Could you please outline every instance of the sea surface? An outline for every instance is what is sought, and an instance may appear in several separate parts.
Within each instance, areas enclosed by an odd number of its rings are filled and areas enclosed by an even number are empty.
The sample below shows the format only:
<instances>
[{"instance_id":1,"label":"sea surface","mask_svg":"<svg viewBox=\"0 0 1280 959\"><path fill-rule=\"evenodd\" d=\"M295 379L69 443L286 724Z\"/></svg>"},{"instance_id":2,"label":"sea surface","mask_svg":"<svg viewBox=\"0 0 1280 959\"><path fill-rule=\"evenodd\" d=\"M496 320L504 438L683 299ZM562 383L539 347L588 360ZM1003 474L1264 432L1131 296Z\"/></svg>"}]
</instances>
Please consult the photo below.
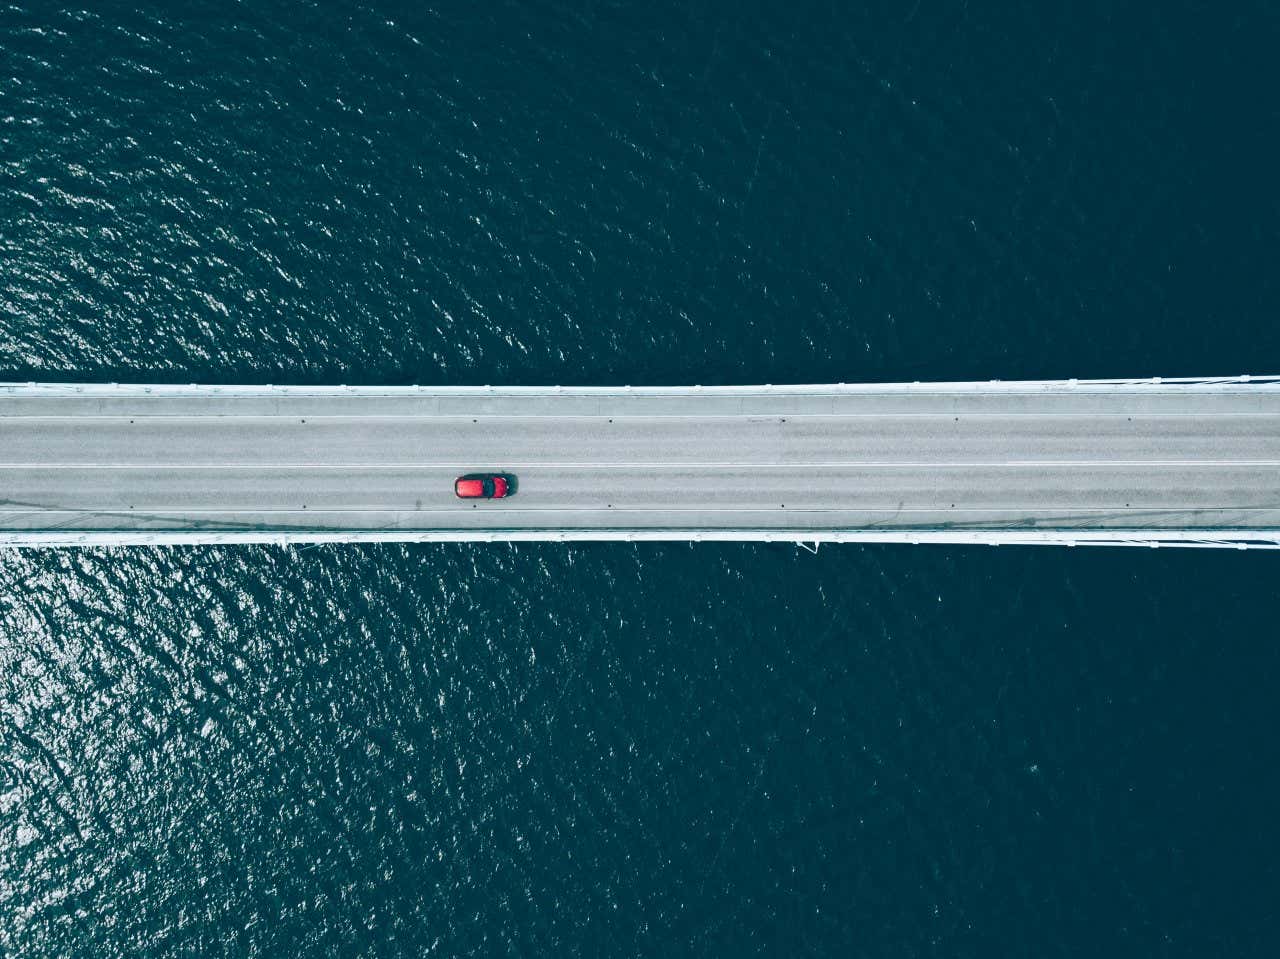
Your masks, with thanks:
<instances>
[{"instance_id":1,"label":"sea surface","mask_svg":"<svg viewBox=\"0 0 1280 959\"><path fill-rule=\"evenodd\" d=\"M1280 952L1280 562L1274 554L1192 550L853 546L549 544L106 549L0 552L0 954L6 957L405 956L1273 956ZM0 380L418 384L689 384L1280 373L1280 8L1274 3L669 2L81 2L11 0L0 7Z\"/></svg>"}]
</instances>

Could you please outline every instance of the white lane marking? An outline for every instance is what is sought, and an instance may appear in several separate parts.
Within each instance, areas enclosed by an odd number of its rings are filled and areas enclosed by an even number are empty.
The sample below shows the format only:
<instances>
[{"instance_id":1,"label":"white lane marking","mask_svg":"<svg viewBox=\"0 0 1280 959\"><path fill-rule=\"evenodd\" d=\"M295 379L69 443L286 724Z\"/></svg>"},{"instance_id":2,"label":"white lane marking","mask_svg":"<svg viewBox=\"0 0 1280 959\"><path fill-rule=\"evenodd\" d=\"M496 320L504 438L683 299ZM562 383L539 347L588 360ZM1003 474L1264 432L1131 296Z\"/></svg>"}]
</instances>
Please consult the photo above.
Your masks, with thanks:
<instances>
[{"instance_id":1,"label":"white lane marking","mask_svg":"<svg viewBox=\"0 0 1280 959\"><path fill-rule=\"evenodd\" d=\"M469 412L464 413L319 413L301 409L295 412L254 414L238 413L150 413L142 412L37 414L0 412L0 421L119 421L135 419L150 421L295 421L300 419L355 422L417 420L429 422L466 424L474 418L491 424L504 420L555 420L569 422L619 420L631 423L655 420L683 420L695 423L707 420L744 420L766 425L783 425L778 421L784 417L790 422L853 419L878 419L921 418L952 422L956 416L966 419L1036 418L1057 419L1132 417L1136 422L1168 418L1206 418L1274 419L1280 416L1280 411L1154 411L1132 410L1108 411L974 411L958 410L814 413L783 410L775 412L674 414L605 412L601 413L556 413L534 414ZM0 410L6 401L0 396Z\"/></svg>"},{"instance_id":2,"label":"white lane marking","mask_svg":"<svg viewBox=\"0 0 1280 959\"><path fill-rule=\"evenodd\" d=\"M770 463L736 462L698 462L682 463L660 462L591 463L573 462L483 462L425 463L417 462L321 463L317 462L171 463L160 462L142 463L26 462L0 463L0 470L144 470L157 471L251 470L257 472L272 470L358 471L429 470L472 472L494 471L514 473L519 470L647 471L654 470L724 470L747 471L767 469L797 470L824 469L851 471L862 469L963 469L1069 467L1107 468L1280 467L1280 460L1152 460L1032 460L950 461L891 461L883 462L841 461Z\"/></svg>"},{"instance_id":3,"label":"white lane marking","mask_svg":"<svg viewBox=\"0 0 1280 959\"><path fill-rule=\"evenodd\" d=\"M471 512L464 506L443 508L377 507L322 507L302 509L294 507L222 509L153 506L117 507L98 506L78 509L29 507L22 509L0 508L0 515L93 514L113 514L130 515L145 519L149 513L172 513L182 515L268 515L291 514L303 515L357 513L398 515L455 514L473 517L547 513L618 515L637 513L700 513L717 514L766 513L780 516L810 514L912 513L944 516L954 519L968 514L1021 513L1036 516L1049 512L1094 513L1247 512L1280 514L1280 503L1274 506L1224 506L1096 507L1061 506L1005 507L903 507L799 507L782 509L757 507L616 507L611 509L599 507L494 507L486 513Z\"/></svg>"}]
</instances>

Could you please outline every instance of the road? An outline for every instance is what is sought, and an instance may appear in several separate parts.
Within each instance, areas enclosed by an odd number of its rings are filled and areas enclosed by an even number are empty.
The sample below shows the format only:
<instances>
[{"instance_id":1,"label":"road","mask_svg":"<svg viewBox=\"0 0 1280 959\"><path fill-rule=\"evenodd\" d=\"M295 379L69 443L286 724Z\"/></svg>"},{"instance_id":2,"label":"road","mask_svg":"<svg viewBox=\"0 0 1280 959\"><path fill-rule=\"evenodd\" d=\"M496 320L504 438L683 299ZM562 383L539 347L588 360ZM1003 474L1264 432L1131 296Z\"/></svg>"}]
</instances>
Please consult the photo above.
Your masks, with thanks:
<instances>
[{"instance_id":1,"label":"road","mask_svg":"<svg viewBox=\"0 0 1280 959\"><path fill-rule=\"evenodd\" d=\"M1276 531L1280 537L1280 391L1267 385L1196 389L1147 385L1130 389L958 385L871 388L811 387L797 394L742 388L737 392L385 391L221 393L45 389L0 391L0 533L240 533L378 533L543 531L807 532L1064 531ZM452 496L455 476L484 469L516 474L519 492L505 501L468 502Z\"/></svg>"}]
</instances>

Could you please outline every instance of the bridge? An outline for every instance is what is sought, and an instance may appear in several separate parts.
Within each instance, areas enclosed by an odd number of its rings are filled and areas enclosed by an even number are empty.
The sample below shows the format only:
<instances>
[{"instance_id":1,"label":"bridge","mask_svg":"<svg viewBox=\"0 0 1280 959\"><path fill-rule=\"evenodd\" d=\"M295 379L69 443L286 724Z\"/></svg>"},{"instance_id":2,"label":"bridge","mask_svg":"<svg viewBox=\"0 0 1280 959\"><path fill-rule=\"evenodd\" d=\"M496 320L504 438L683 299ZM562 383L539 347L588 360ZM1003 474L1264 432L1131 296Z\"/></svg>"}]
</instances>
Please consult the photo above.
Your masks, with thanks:
<instances>
[{"instance_id":1,"label":"bridge","mask_svg":"<svg viewBox=\"0 0 1280 959\"><path fill-rule=\"evenodd\" d=\"M1280 545L1280 377L653 388L159 386L0 383L0 546L240 542L607 540L755 540L800 542L923 542L1183 545L1275 548ZM467 501L453 496L455 476L485 469L515 474L519 491L507 500Z\"/></svg>"}]
</instances>

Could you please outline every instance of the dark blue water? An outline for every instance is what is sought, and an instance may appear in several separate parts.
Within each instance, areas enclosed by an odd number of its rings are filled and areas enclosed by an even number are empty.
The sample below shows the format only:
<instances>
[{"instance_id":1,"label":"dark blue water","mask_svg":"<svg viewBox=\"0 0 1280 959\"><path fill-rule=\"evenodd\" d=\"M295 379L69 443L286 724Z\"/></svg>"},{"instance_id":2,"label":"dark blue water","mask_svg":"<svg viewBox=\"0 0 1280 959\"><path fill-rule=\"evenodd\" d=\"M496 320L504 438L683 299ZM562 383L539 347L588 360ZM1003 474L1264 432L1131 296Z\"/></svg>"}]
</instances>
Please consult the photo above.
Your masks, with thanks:
<instances>
[{"instance_id":1,"label":"dark blue water","mask_svg":"<svg viewBox=\"0 0 1280 959\"><path fill-rule=\"evenodd\" d=\"M0 554L0 953L7 956L842 955L886 956L1275 955L1280 939L1278 568L1269 554L1186 551L869 547L547 545L73 550ZM352 3L18 3L0 8L0 378L187 382L652 384L1264 373L1280 371L1279 13L1274 4L994 4Z\"/></svg>"}]
</instances>

